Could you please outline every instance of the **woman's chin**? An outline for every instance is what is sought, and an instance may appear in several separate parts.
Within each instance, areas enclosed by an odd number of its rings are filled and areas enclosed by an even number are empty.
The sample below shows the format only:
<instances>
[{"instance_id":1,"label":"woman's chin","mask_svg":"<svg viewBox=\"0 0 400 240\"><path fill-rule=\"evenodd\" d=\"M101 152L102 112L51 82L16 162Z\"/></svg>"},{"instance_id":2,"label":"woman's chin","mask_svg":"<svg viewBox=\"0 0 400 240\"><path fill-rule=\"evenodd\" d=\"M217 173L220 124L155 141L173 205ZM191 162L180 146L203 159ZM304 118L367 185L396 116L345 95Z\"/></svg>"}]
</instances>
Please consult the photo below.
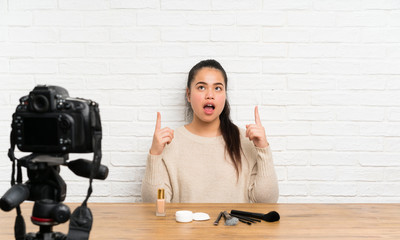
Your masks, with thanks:
<instances>
[{"instance_id":1,"label":"woman's chin","mask_svg":"<svg viewBox=\"0 0 400 240\"><path fill-rule=\"evenodd\" d=\"M203 114L205 115L199 116L196 117L198 121L204 123L209 124L213 123L217 121L219 121L219 117L218 115L214 116L214 114L212 115L207 115Z\"/></svg>"}]
</instances>

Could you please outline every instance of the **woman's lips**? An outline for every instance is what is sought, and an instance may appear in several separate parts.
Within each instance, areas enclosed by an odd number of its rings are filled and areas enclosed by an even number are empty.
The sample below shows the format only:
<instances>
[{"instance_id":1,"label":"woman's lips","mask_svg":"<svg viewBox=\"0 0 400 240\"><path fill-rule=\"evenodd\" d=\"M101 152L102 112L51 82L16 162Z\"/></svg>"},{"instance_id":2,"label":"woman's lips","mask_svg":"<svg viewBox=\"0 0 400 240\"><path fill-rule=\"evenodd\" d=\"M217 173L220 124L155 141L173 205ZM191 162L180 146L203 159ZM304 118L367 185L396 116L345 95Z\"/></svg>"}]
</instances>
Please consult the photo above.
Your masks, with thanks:
<instances>
[{"instance_id":1,"label":"woman's lips","mask_svg":"<svg viewBox=\"0 0 400 240\"><path fill-rule=\"evenodd\" d=\"M213 114L214 110L215 110L215 106L212 104L206 104L203 109L204 109L205 114L209 115Z\"/></svg>"},{"instance_id":2,"label":"woman's lips","mask_svg":"<svg viewBox=\"0 0 400 240\"><path fill-rule=\"evenodd\" d=\"M204 112L208 115L209 115L213 114L214 110L214 109L215 108L211 107L206 106L205 108L204 106Z\"/></svg>"}]
</instances>

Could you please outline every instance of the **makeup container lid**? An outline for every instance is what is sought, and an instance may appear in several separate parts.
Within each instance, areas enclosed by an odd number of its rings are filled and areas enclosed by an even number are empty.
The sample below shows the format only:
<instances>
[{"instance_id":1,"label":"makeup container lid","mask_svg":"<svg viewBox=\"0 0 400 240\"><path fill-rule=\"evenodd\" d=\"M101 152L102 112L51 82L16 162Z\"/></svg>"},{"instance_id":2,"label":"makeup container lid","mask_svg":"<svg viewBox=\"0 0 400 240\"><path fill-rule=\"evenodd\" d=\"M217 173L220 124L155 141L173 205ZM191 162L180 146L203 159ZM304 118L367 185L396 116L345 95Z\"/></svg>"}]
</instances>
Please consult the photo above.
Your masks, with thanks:
<instances>
[{"instance_id":1,"label":"makeup container lid","mask_svg":"<svg viewBox=\"0 0 400 240\"><path fill-rule=\"evenodd\" d=\"M164 199L165 198L164 189L158 189L158 199Z\"/></svg>"},{"instance_id":2,"label":"makeup container lid","mask_svg":"<svg viewBox=\"0 0 400 240\"><path fill-rule=\"evenodd\" d=\"M199 221L203 221L211 219L210 218L210 217L207 213L199 212L195 212L197 213L193 213L193 220Z\"/></svg>"},{"instance_id":3,"label":"makeup container lid","mask_svg":"<svg viewBox=\"0 0 400 240\"><path fill-rule=\"evenodd\" d=\"M181 223L188 222L192 222L193 218L193 214L192 211L183 210L181 211L177 211L175 214L177 223L178 222L183 222Z\"/></svg>"}]
</instances>

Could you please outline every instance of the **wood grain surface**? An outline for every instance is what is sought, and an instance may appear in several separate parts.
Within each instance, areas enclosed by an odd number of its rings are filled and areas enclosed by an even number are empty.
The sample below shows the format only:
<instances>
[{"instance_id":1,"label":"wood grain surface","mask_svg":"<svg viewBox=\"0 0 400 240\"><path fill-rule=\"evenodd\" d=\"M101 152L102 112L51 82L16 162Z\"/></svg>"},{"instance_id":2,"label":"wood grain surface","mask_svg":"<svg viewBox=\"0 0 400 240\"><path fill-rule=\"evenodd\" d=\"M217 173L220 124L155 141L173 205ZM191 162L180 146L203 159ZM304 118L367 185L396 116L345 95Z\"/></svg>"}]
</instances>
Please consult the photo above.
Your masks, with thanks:
<instances>
[{"instance_id":1,"label":"wood grain surface","mask_svg":"<svg viewBox=\"0 0 400 240\"><path fill-rule=\"evenodd\" d=\"M400 239L400 204L166 204L167 217L155 217L155 204L141 203L90 203L89 206L94 216L93 228L90 234L90 239L230 239L335 239ZM275 210L280 214L282 220L272 223L264 222L248 225L239 222L237 226L225 226L222 218L218 226L212 225L221 210L229 211L233 209L263 213ZM0 239L13 239L13 230L15 215L15 210L8 212L0 212ZM207 221L194 221L190 223L176 223L174 213L179 210L189 210L193 212L204 212L209 214L211 219ZM32 203L28 202L21 205L28 232L36 232L39 228L31 223L30 216L32 209ZM54 227L54 231L68 233L68 222ZM79 204L67 204L73 211Z\"/></svg>"}]
</instances>

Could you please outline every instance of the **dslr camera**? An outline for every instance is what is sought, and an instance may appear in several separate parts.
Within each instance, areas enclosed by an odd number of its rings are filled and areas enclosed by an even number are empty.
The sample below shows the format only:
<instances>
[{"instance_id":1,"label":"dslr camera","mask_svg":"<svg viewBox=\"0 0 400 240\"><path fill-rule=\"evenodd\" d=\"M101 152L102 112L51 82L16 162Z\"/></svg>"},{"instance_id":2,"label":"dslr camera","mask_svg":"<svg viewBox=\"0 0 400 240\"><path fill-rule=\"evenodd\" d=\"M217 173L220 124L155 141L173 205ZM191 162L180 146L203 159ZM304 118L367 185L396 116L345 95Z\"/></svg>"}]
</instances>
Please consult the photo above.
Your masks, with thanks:
<instances>
[{"instance_id":1,"label":"dslr camera","mask_svg":"<svg viewBox=\"0 0 400 240\"><path fill-rule=\"evenodd\" d=\"M84 153L93 152L93 141L92 143L93 129L90 124L97 121L100 125L100 119L96 119L96 115L90 113L91 107L98 111L98 106L93 102L89 100L78 98L69 98L68 93L64 88L56 86L37 86L31 91L29 95L21 98L13 117L12 129L16 134L16 144L19 150L26 152L53 153Z\"/></svg>"},{"instance_id":2,"label":"dslr camera","mask_svg":"<svg viewBox=\"0 0 400 240\"><path fill-rule=\"evenodd\" d=\"M45 239L54 240L77 239L87 239L91 229L92 217L90 210L86 205L92 191L92 179L98 179L105 180L108 175L108 168L101 164L101 145L102 131L98 104L93 101L81 98L70 98L66 89L56 86L37 85L27 96L22 96L15 112L12 117L11 146L8 155L12 163L12 171L11 188L0 198L0 207L4 212L17 208L17 215L14 230L16 239L40 240ZM61 203L65 200L67 186L59 174L61 165L66 166L78 176L89 178L89 188L86 198L80 207L71 215L69 207ZM40 232L25 234L25 224L19 206L25 200L35 201L31 219L34 224L40 226ZM71 216L69 235L51 231L53 226L68 221ZM90 153L93 152L93 161L82 159L68 161L68 153ZM21 152L32 152L31 154L18 159L14 155L15 145ZM23 184L21 167L26 167L28 180ZM17 176L15 181L15 171Z\"/></svg>"}]
</instances>

